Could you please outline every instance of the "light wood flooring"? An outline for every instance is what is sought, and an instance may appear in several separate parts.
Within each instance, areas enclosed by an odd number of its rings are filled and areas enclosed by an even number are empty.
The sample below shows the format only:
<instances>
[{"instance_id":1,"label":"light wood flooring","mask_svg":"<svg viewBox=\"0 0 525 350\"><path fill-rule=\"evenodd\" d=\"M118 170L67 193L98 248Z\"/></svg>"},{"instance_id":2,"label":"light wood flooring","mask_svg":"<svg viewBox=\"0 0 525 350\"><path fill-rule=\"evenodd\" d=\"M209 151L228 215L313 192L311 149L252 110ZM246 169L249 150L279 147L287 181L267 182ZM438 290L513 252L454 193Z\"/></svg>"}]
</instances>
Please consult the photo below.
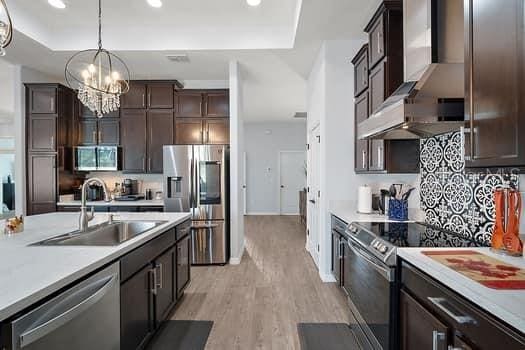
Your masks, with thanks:
<instances>
[{"instance_id":1,"label":"light wood flooring","mask_svg":"<svg viewBox=\"0 0 525 350\"><path fill-rule=\"evenodd\" d=\"M246 218L245 230L246 250L240 265L219 267L192 267L192 282L186 291L186 295L173 318L179 320L209 320L215 322L205 349L300 349L297 327L298 322L339 322L350 323L351 319L344 295L334 283L323 283L320 279L315 264L305 249L305 234L297 216L252 216Z\"/></svg>"}]
</instances>

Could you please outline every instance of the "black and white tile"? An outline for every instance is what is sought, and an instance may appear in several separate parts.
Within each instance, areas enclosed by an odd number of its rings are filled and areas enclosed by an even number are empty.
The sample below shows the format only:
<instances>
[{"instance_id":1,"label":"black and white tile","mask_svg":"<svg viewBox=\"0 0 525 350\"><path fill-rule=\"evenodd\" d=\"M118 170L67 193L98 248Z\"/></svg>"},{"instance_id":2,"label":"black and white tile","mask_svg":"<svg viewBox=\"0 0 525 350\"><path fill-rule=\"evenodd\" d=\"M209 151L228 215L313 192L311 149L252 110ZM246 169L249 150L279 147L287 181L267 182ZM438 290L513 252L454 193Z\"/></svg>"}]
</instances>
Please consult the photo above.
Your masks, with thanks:
<instances>
[{"instance_id":1,"label":"black and white tile","mask_svg":"<svg viewBox=\"0 0 525 350\"><path fill-rule=\"evenodd\" d=\"M464 141L461 133L457 132L438 136L427 139L421 141L421 187L420 191L422 208L425 212L427 223L450 230L468 238L473 238L478 241L488 243L493 232L495 211L493 197L494 189L501 187L506 181L517 188L519 184L519 174L504 170L479 172L475 173L465 173L464 150Z\"/></svg>"}]
</instances>

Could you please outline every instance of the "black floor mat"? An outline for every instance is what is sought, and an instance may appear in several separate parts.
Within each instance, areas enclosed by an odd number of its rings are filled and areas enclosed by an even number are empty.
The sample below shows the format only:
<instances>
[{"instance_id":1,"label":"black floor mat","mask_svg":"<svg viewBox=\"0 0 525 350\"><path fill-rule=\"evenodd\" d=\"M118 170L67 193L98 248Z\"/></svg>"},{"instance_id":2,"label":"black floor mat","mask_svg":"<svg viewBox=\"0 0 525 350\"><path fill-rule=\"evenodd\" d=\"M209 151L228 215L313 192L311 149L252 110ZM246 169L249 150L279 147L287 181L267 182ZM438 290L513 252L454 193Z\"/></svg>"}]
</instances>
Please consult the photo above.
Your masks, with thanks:
<instances>
[{"instance_id":1,"label":"black floor mat","mask_svg":"<svg viewBox=\"0 0 525 350\"><path fill-rule=\"evenodd\" d=\"M157 334L148 347L149 350L204 350L213 325L213 321L196 321L174 320L170 320L162 327L161 331Z\"/></svg>"},{"instance_id":2,"label":"black floor mat","mask_svg":"<svg viewBox=\"0 0 525 350\"><path fill-rule=\"evenodd\" d=\"M297 326L301 347L302 350L359 350L361 349L349 325L341 323L299 323Z\"/></svg>"}]
</instances>

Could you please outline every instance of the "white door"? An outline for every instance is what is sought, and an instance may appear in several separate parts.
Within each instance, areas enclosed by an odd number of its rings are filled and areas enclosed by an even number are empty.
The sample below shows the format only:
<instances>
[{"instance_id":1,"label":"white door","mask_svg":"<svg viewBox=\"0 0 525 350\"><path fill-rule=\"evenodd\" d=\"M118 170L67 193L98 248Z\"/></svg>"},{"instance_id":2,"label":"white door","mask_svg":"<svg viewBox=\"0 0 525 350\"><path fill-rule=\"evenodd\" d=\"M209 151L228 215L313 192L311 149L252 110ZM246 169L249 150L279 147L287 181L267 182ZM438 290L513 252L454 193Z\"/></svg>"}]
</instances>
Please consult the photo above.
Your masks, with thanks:
<instances>
[{"instance_id":1,"label":"white door","mask_svg":"<svg viewBox=\"0 0 525 350\"><path fill-rule=\"evenodd\" d=\"M299 192L305 188L306 182L305 166L306 162L306 154L302 151L281 151L280 154L279 164L280 190L280 215L299 215Z\"/></svg>"},{"instance_id":2,"label":"white door","mask_svg":"<svg viewBox=\"0 0 525 350\"><path fill-rule=\"evenodd\" d=\"M307 248L313 258L314 262L318 265L319 261L319 248L320 216L320 205L318 195L320 188L320 131L318 126L309 133L308 172L308 182L309 190L307 194L307 223L308 227Z\"/></svg>"}]
</instances>

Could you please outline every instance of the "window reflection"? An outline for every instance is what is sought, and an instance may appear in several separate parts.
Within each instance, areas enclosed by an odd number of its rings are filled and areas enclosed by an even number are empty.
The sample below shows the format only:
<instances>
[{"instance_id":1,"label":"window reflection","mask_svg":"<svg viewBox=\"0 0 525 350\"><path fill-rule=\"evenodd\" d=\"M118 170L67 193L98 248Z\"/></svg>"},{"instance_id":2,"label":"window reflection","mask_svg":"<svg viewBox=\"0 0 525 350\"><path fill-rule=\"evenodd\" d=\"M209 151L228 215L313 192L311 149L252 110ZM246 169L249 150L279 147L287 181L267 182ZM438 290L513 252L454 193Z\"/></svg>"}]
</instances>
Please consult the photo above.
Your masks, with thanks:
<instances>
[{"instance_id":1,"label":"window reflection","mask_svg":"<svg viewBox=\"0 0 525 350\"><path fill-rule=\"evenodd\" d=\"M15 212L15 202L14 163L15 159L14 148L14 138L0 138L0 180L1 184L0 189L0 220L14 216Z\"/></svg>"}]
</instances>

